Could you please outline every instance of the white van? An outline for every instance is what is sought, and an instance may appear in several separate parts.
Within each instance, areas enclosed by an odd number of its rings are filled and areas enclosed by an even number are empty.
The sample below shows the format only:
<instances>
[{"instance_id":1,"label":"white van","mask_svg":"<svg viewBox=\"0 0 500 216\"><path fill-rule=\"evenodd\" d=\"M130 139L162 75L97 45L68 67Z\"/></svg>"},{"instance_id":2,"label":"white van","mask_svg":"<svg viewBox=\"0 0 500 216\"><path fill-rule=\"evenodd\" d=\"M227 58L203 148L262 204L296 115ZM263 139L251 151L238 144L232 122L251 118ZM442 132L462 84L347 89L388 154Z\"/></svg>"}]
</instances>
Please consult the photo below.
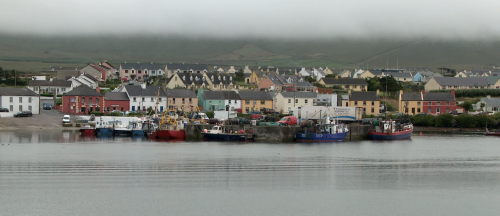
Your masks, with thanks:
<instances>
[{"instance_id":1,"label":"white van","mask_svg":"<svg viewBox=\"0 0 500 216\"><path fill-rule=\"evenodd\" d=\"M70 123L70 115L64 115L63 118L62 122L65 123Z\"/></svg>"}]
</instances>

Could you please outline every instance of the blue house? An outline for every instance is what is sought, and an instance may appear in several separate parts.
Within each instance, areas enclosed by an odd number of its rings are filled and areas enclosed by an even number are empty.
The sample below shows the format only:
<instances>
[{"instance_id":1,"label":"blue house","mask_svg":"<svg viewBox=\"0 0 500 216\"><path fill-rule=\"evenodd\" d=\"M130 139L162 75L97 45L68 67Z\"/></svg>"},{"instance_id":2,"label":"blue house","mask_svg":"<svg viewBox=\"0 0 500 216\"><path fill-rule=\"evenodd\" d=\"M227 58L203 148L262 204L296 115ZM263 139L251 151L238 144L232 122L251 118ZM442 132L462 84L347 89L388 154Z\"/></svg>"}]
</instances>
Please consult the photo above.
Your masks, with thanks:
<instances>
[{"instance_id":1,"label":"blue house","mask_svg":"<svg viewBox=\"0 0 500 216\"><path fill-rule=\"evenodd\" d=\"M419 71L418 73L416 73L413 77L413 82L422 82L424 78Z\"/></svg>"}]
</instances>

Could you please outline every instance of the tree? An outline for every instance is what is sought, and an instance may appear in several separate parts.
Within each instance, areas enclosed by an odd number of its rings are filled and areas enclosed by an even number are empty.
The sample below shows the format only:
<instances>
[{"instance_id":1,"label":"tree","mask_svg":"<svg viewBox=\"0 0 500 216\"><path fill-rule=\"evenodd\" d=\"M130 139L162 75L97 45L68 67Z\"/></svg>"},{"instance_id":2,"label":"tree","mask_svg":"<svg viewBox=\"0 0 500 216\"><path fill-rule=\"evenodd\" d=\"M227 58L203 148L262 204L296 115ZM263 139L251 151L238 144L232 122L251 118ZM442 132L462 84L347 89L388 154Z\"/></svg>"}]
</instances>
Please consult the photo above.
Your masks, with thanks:
<instances>
[{"instance_id":1,"label":"tree","mask_svg":"<svg viewBox=\"0 0 500 216\"><path fill-rule=\"evenodd\" d=\"M236 78L241 78L239 79L244 78L244 73L243 69L238 70L236 73L235 71Z\"/></svg>"},{"instance_id":2,"label":"tree","mask_svg":"<svg viewBox=\"0 0 500 216\"><path fill-rule=\"evenodd\" d=\"M458 115L456 119L458 123L459 124L463 127L472 128L472 127L476 127L475 120L474 121L474 116L467 114L460 114L462 115Z\"/></svg>"},{"instance_id":3,"label":"tree","mask_svg":"<svg viewBox=\"0 0 500 216\"><path fill-rule=\"evenodd\" d=\"M445 113L440 115L435 118L435 126L438 127L451 126L453 119L453 115L452 115L448 113Z\"/></svg>"},{"instance_id":4,"label":"tree","mask_svg":"<svg viewBox=\"0 0 500 216\"><path fill-rule=\"evenodd\" d=\"M458 105L458 106L463 107L466 111L473 110L473 107L471 102L469 101L467 101L463 103Z\"/></svg>"}]
</instances>

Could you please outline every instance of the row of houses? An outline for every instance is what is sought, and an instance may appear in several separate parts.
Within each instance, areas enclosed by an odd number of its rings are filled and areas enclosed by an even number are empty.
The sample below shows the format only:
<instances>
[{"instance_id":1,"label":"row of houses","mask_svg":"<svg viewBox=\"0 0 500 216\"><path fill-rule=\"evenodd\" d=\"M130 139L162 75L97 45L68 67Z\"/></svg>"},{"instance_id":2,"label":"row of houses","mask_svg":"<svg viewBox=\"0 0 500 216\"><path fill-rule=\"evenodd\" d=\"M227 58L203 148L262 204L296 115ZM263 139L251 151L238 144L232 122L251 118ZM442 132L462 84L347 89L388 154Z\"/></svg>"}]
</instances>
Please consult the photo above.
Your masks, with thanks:
<instances>
[{"instance_id":1,"label":"row of houses","mask_svg":"<svg viewBox=\"0 0 500 216\"><path fill-rule=\"evenodd\" d=\"M428 81L425 85L425 90L428 91L436 90L457 89L500 89L500 76L484 76L480 77L435 77Z\"/></svg>"}]
</instances>

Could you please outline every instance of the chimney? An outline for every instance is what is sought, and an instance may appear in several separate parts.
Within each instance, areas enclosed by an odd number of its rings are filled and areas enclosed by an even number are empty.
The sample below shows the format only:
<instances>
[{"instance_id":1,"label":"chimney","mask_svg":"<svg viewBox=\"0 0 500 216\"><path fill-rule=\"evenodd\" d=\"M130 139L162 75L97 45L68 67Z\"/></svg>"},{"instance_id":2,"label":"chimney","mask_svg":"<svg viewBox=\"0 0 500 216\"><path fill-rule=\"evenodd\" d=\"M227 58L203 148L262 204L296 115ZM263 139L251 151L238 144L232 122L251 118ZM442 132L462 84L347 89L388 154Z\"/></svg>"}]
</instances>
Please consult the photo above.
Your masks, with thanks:
<instances>
[{"instance_id":1,"label":"chimney","mask_svg":"<svg viewBox=\"0 0 500 216\"><path fill-rule=\"evenodd\" d=\"M378 88L376 91L376 95L379 96L379 94L380 90ZM402 90L401 89L401 91L402 91Z\"/></svg>"},{"instance_id":2,"label":"chimney","mask_svg":"<svg viewBox=\"0 0 500 216\"><path fill-rule=\"evenodd\" d=\"M351 89L348 90L348 95L351 95ZM377 91L377 96L378 94L378 89Z\"/></svg>"},{"instance_id":3,"label":"chimney","mask_svg":"<svg viewBox=\"0 0 500 216\"><path fill-rule=\"evenodd\" d=\"M106 63L107 61L107 59L103 59L105 60L102 62Z\"/></svg>"},{"instance_id":4,"label":"chimney","mask_svg":"<svg viewBox=\"0 0 500 216\"><path fill-rule=\"evenodd\" d=\"M100 92L100 87L98 86L97 85L96 90L99 94Z\"/></svg>"},{"instance_id":5,"label":"chimney","mask_svg":"<svg viewBox=\"0 0 500 216\"><path fill-rule=\"evenodd\" d=\"M452 88L451 93L454 97L455 95L455 90L453 89Z\"/></svg>"},{"instance_id":6,"label":"chimney","mask_svg":"<svg viewBox=\"0 0 500 216\"><path fill-rule=\"evenodd\" d=\"M146 83L141 83L141 87L142 89L146 89Z\"/></svg>"}]
</instances>

